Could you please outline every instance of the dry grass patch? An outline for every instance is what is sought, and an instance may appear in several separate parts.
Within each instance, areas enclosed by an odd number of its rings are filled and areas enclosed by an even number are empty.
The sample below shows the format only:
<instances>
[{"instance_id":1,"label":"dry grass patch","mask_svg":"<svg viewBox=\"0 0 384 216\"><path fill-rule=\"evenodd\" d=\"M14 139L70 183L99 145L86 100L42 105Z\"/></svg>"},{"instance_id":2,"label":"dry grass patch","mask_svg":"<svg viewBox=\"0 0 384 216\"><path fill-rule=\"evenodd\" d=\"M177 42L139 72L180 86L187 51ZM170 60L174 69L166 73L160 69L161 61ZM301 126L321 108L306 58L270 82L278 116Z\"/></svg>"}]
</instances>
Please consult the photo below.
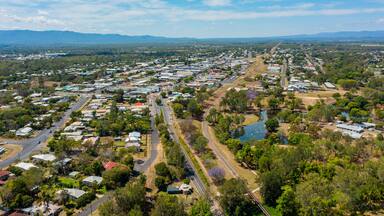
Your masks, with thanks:
<instances>
[{"instance_id":1,"label":"dry grass patch","mask_svg":"<svg viewBox=\"0 0 384 216\"><path fill-rule=\"evenodd\" d=\"M260 119L259 116L258 116L254 114L246 114L248 115L244 115L245 119L245 122L244 120L243 125L248 125L252 124L256 122Z\"/></svg>"},{"instance_id":2,"label":"dry grass patch","mask_svg":"<svg viewBox=\"0 0 384 216\"><path fill-rule=\"evenodd\" d=\"M0 161L6 160L13 157L17 156L18 153L22 151L22 146L13 144L7 144L3 145L0 145L6 149L6 151L1 155L0 156Z\"/></svg>"}]
</instances>

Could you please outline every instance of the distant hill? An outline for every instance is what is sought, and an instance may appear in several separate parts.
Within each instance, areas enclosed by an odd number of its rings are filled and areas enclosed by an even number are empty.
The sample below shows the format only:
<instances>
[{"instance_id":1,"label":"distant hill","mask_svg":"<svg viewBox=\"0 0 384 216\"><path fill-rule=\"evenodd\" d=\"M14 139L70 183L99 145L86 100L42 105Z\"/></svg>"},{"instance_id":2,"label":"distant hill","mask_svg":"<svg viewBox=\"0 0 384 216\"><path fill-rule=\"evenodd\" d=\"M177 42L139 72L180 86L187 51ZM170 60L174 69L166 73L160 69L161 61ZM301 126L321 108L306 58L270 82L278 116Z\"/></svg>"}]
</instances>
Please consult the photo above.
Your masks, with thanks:
<instances>
[{"instance_id":1,"label":"distant hill","mask_svg":"<svg viewBox=\"0 0 384 216\"><path fill-rule=\"evenodd\" d=\"M88 45L115 44L135 44L158 43L188 43L211 42L223 43L228 42L256 42L272 40L293 41L380 41L384 41L384 31L371 31L349 32L342 32L322 33L310 35L298 35L288 36L266 37L242 38L209 38L205 39L185 38L172 38L146 35L140 36L131 36L115 34L77 33L79 32L63 31L42 31L20 30L0 30L0 45L24 45L29 46L52 45L75 45L79 44Z\"/></svg>"},{"instance_id":2,"label":"distant hill","mask_svg":"<svg viewBox=\"0 0 384 216\"><path fill-rule=\"evenodd\" d=\"M34 45L65 44L69 44L73 45L78 44L117 44L140 43L163 43L174 42L174 39L163 37L151 36L147 35L139 36L130 36L115 34L106 34L86 33L82 33L67 31L42 31L20 30L0 30L0 44L7 45ZM178 38L178 42L182 42L187 39Z\"/></svg>"}]
</instances>

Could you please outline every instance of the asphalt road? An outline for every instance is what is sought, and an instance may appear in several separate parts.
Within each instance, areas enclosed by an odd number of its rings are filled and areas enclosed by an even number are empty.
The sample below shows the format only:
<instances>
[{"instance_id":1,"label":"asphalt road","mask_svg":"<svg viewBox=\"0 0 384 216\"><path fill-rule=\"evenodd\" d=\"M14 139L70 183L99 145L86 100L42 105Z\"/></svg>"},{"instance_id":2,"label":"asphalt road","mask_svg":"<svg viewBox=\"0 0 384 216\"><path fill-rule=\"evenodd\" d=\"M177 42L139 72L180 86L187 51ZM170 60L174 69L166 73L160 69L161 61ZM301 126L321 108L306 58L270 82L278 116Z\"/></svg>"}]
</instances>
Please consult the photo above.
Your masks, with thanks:
<instances>
[{"instance_id":1,"label":"asphalt road","mask_svg":"<svg viewBox=\"0 0 384 216\"><path fill-rule=\"evenodd\" d=\"M32 151L37 150L42 146L41 144L47 141L49 137L53 135L56 130L64 126L65 122L70 118L71 113L80 109L90 98L90 96L81 96L77 102L69 109L65 112L62 118L57 122L55 122L51 128L42 130L37 136L29 139L17 140L7 140L1 143L8 144L14 144L21 145L23 148L21 152L16 155L16 156L0 162L0 169L8 166L18 160L28 158Z\"/></svg>"},{"instance_id":2,"label":"asphalt road","mask_svg":"<svg viewBox=\"0 0 384 216\"><path fill-rule=\"evenodd\" d=\"M191 179L197 190L200 195L207 196L208 194L206 189L205 186L200 178L196 173L196 169L193 164L191 160L183 147L181 146L182 151L187 161L187 166L189 166L193 171L193 175ZM163 112L165 120L168 125L168 127L170 130L172 139L178 143L180 144L180 140L175 131L173 119L171 114L171 110L169 106L167 105L166 101L162 100L163 106L162 105L161 109Z\"/></svg>"},{"instance_id":3,"label":"asphalt road","mask_svg":"<svg viewBox=\"0 0 384 216\"><path fill-rule=\"evenodd\" d=\"M158 152L157 147L160 142L159 133L155 126L155 122L154 117L155 116L157 112L156 110L156 106L155 99L151 98L148 99L151 101L149 101L152 105L150 109L151 109L151 127L152 131L151 136L151 150L150 157L142 163L141 164L137 163L135 165L134 169L139 172L145 172L152 164L156 159L158 154Z\"/></svg>"}]
</instances>

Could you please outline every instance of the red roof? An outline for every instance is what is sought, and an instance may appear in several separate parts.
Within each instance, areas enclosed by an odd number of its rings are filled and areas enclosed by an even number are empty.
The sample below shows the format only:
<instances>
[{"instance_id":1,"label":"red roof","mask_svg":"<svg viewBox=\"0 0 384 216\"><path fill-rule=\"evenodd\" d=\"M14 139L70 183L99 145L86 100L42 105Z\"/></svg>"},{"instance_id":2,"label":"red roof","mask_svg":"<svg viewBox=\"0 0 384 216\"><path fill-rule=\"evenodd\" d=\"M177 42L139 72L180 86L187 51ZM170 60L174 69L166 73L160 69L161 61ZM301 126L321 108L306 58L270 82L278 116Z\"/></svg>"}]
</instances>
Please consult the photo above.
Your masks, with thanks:
<instances>
[{"instance_id":1,"label":"red roof","mask_svg":"<svg viewBox=\"0 0 384 216\"><path fill-rule=\"evenodd\" d=\"M134 106L143 106L144 104L145 103L138 102L134 104L136 105Z\"/></svg>"},{"instance_id":2,"label":"red roof","mask_svg":"<svg viewBox=\"0 0 384 216\"><path fill-rule=\"evenodd\" d=\"M10 174L10 172L5 170L0 170L0 177L6 176Z\"/></svg>"},{"instance_id":3,"label":"red roof","mask_svg":"<svg viewBox=\"0 0 384 216\"><path fill-rule=\"evenodd\" d=\"M108 162L103 165L105 169L106 170L110 170L119 165L119 164L115 162L110 161Z\"/></svg>"}]
</instances>

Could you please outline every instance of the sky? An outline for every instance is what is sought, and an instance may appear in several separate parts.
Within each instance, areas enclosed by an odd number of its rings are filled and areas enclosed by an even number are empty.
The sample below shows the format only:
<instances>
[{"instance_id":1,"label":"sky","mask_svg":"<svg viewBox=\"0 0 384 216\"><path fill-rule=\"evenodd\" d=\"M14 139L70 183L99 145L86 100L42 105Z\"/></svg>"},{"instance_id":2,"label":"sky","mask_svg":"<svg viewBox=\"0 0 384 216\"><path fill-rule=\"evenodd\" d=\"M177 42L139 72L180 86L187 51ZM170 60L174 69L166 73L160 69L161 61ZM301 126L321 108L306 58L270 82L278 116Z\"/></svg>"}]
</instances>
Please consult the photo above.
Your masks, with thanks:
<instances>
[{"instance_id":1,"label":"sky","mask_svg":"<svg viewBox=\"0 0 384 216\"><path fill-rule=\"evenodd\" d=\"M63 30L93 33L112 33L128 35L150 35L176 37L218 38L223 37L259 37L285 35L308 34L323 32L372 30L384 30L384 0L311 0L307 1L295 0L0 0L0 29L4 30L15 29L44 30Z\"/></svg>"}]
</instances>

